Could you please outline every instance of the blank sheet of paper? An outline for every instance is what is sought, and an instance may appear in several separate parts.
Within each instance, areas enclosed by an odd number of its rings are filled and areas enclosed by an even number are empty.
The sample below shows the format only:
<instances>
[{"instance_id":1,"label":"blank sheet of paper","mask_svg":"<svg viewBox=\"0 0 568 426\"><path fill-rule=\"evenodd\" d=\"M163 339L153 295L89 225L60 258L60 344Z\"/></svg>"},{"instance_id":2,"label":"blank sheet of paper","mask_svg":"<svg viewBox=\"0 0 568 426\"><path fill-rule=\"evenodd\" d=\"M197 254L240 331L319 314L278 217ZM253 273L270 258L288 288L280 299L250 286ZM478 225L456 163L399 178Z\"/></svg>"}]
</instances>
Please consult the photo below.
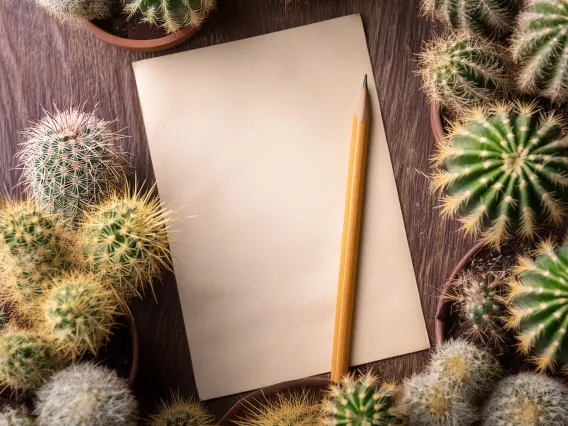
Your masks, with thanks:
<instances>
[{"instance_id":1,"label":"blank sheet of paper","mask_svg":"<svg viewBox=\"0 0 568 426\"><path fill-rule=\"evenodd\" d=\"M184 213L195 217L177 222L172 248L175 270L198 392L204 400L330 371L334 318L352 117L364 75L368 73L372 120L365 206L356 299L351 366L429 348L429 344L422 313L363 28L359 14L263 36L133 63L152 159L161 198L170 209L185 206Z\"/></svg>"}]
</instances>

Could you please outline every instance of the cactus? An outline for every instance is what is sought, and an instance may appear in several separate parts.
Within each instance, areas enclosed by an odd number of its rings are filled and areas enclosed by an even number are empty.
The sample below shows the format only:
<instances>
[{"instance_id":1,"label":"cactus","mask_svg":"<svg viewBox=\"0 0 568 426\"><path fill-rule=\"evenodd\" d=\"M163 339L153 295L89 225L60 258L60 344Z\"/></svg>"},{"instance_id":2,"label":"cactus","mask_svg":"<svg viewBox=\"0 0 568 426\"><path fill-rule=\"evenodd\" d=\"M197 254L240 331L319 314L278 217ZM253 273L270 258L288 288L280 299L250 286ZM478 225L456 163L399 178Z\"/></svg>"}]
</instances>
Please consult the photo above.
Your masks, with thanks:
<instances>
[{"instance_id":1,"label":"cactus","mask_svg":"<svg viewBox=\"0 0 568 426\"><path fill-rule=\"evenodd\" d=\"M187 26L195 28L199 28L203 22L215 7L216 0L126 0L124 9L129 19L138 14L142 16L142 21L162 27L168 34L175 33Z\"/></svg>"},{"instance_id":2,"label":"cactus","mask_svg":"<svg viewBox=\"0 0 568 426\"><path fill-rule=\"evenodd\" d=\"M499 350L505 345L505 307L503 274L477 276L467 273L462 275L452 282L447 299L455 304L462 320L463 334L468 340L481 343L486 346Z\"/></svg>"},{"instance_id":3,"label":"cactus","mask_svg":"<svg viewBox=\"0 0 568 426\"><path fill-rule=\"evenodd\" d=\"M539 371L554 370L557 365L568 367L568 339L566 335L568 324L568 243L558 248L550 241L540 243L535 261L528 257L521 257L515 271L518 275L517 279L511 281L509 287L510 309L509 326L518 330L517 338L520 351L527 354L535 352L533 359L536 363Z\"/></svg>"},{"instance_id":4,"label":"cactus","mask_svg":"<svg viewBox=\"0 0 568 426\"><path fill-rule=\"evenodd\" d=\"M522 0L422 0L421 9L421 15L429 15L445 23L446 25L455 29L462 29L485 36L492 37L498 37L509 33L513 28L517 16L523 3Z\"/></svg>"},{"instance_id":5,"label":"cactus","mask_svg":"<svg viewBox=\"0 0 568 426\"><path fill-rule=\"evenodd\" d=\"M117 314L117 300L114 293L104 288L100 282L91 274L79 273L71 273L54 280L54 284L42 302L40 308L40 328L43 334L50 336L61 351L73 358L80 357L87 351L96 354L99 347L109 339L112 327L115 323L114 319Z\"/></svg>"},{"instance_id":6,"label":"cactus","mask_svg":"<svg viewBox=\"0 0 568 426\"><path fill-rule=\"evenodd\" d=\"M151 416L151 420L150 425L155 426L162 426L166 425L171 426L215 426L214 417L208 413L200 402L196 402L193 398L182 398L179 394L173 393L170 402L161 402L157 413Z\"/></svg>"},{"instance_id":7,"label":"cactus","mask_svg":"<svg viewBox=\"0 0 568 426\"><path fill-rule=\"evenodd\" d=\"M421 374L408 379L405 383L405 394L402 402L406 409L408 414L409 424L414 426L468 426L474 423L479 417L478 410L466 396L445 384L447 382L439 381L435 375L429 374Z\"/></svg>"},{"instance_id":8,"label":"cactus","mask_svg":"<svg viewBox=\"0 0 568 426\"><path fill-rule=\"evenodd\" d=\"M110 17L111 13L112 0L37 0L35 1L53 15L62 20L75 20L82 19L91 20L104 19Z\"/></svg>"},{"instance_id":9,"label":"cactus","mask_svg":"<svg viewBox=\"0 0 568 426\"><path fill-rule=\"evenodd\" d=\"M502 425L513 426L564 426L568 424L568 388L554 379L540 374L522 373L508 378L501 381L494 390L484 408L482 426L498 426Z\"/></svg>"},{"instance_id":10,"label":"cactus","mask_svg":"<svg viewBox=\"0 0 568 426\"><path fill-rule=\"evenodd\" d=\"M425 45L419 56L419 67L418 74L422 77L423 83L422 88L430 100L450 111L458 114L469 108L495 101L500 98L506 97L509 90L508 85L508 62L501 50L494 45L477 36L472 36L462 32L454 33L448 32Z\"/></svg>"},{"instance_id":11,"label":"cactus","mask_svg":"<svg viewBox=\"0 0 568 426\"><path fill-rule=\"evenodd\" d=\"M45 382L55 369L57 367L58 361L49 341L31 332L22 330L10 329L0 335L0 383L11 388L16 391L31 389L36 387Z\"/></svg>"},{"instance_id":12,"label":"cactus","mask_svg":"<svg viewBox=\"0 0 568 426\"><path fill-rule=\"evenodd\" d=\"M54 114L47 112L44 118L34 121L33 126L24 131L24 140L18 155L22 172L22 182L43 208L50 212L60 213L66 218L75 219L88 203L96 203L112 188L117 186L123 177L125 154L116 143L121 136L108 130L113 123L97 118L95 112L87 112L82 108L56 109Z\"/></svg>"},{"instance_id":13,"label":"cactus","mask_svg":"<svg viewBox=\"0 0 568 426\"><path fill-rule=\"evenodd\" d=\"M455 124L452 131L439 143L438 152L434 158L435 170L432 179L432 191L442 193L442 213L447 216L461 215L462 229L467 234L482 235L484 242L497 246L505 239L514 235L534 237L539 224L560 225L566 213L568 177L566 172L568 139L563 137L562 121L556 113L540 114L534 104L515 103L498 105L493 108L477 108L460 123Z\"/></svg>"},{"instance_id":14,"label":"cactus","mask_svg":"<svg viewBox=\"0 0 568 426\"><path fill-rule=\"evenodd\" d=\"M474 400L482 396L493 388L495 384L502 376L502 371L498 360L488 352L479 349L474 345L462 339L448 341L438 346L430 361L428 371L450 389Z\"/></svg>"},{"instance_id":15,"label":"cactus","mask_svg":"<svg viewBox=\"0 0 568 426\"><path fill-rule=\"evenodd\" d=\"M125 381L117 376L115 372L104 367L89 363L74 364L55 374L37 392L35 413L40 426L78 425L108 425L133 426L137 424L137 403Z\"/></svg>"},{"instance_id":16,"label":"cactus","mask_svg":"<svg viewBox=\"0 0 568 426\"><path fill-rule=\"evenodd\" d=\"M355 426L378 425L386 426L405 423L405 419L398 404L398 392L394 384L378 385L377 378L370 374L368 374L357 380L350 376L345 377L339 385L332 385L328 397L324 402L325 419L324 425L351 425Z\"/></svg>"},{"instance_id":17,"label":"cactus","mask_svg":"<svg viewBox=\"0 0 568 426\"><path fill-rule=\"evenodd\" d=\"M517 85L520 91L530 94L546 97L558 102L568 99L568 47L566 36L568 29L568 3L564 0L534 0L527 3L527 9L520 14L517 29L513 37L512 45L513 59L520 65L517 74Z\"/></svg>"},{"instance_id":18,"label":"cactus","mask_svg":"<svg viewBox=\"0 0 568 426\"><path fill-rule=\"evenodd\" d=\"M23 406L16 408L12 408L8 406L3 408L0 412L0 426L34 426L34 421L29 415L28 410Z\"/></svg>"},{"instance_id":19,"label":"cactus","mask_svg":"<svg viewBox=\"0 0 568 426\"><path fill-rule=\"evenodd\" d=\"M80 241L87 269L96 273L123 299L136 295L141 296L147 283L151 286L152 280L159 276L162 270L170 268L169 238L167 228L171 221L170 212L164 209L155 195L153 188L145 195L141 195L137 190L131 191L127 188L122 194L116 193L88 214L81 233Z\"/></svg>"}]
</instances>

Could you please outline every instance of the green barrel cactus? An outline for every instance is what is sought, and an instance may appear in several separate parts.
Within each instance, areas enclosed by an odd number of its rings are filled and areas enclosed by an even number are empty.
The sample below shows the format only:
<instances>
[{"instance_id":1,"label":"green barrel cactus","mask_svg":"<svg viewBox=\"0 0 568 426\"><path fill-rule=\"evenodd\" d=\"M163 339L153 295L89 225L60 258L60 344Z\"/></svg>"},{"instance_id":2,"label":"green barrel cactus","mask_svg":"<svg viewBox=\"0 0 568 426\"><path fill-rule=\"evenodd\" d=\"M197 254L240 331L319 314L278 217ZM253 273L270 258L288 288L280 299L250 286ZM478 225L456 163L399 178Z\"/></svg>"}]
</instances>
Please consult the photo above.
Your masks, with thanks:
<instances>
[{"instance_id":1,"label":"green barrel cactus","mask_svg":"<svg viewBox=\"0 0 568 426\"><path fill-rule=\"evenodd\" d=\"M484 36L491 37L501 36L512 31L517 16L523 3L523 0L422 0L421 7L421 13L424 15L429 15L441 21L450 27L457 30L460 29L479 34Z\"/></svg>"},{"instance_id":2,"label":"green barrel cactus","mask_svg":"<svg viewBox=\"0 0 568 426\"><path fill-rule=\"evenodd\" d=\"M120 184L124 175L125 155L116 142L121 136L108 130L113 123L97 118L94 112L87 112L83 109L70 108L62 111L56 109L54 113L46 113L45 117L36 121L24 133L24 140L18 155L22 172L22 183L44 209L50 212L59 213L65 218L74 219L78 217L87 204L99 202L106 192Z\"/></svg>"},{"instance_id":3,"label":"green barrel cactus","mask_svg":"<svg viewBox=\"0 0 568 426\"><path fill-rule=\"evenodd\" d=\"M136 15L140 15L143 21L163 28L168 34L175 33L187 26L199 28L203 22L215 7L217 1L213 0L125 0L125 4L124 9L129 19Z\"/></svg>"},{"instance_id":4,"label":"green barrel cactus","mask_svg":"<svg viewBox=\"0 0 568 426\"><path fill-rule=\"evenodd\" d=\"M568 177L566 172L568 140L564 138L561 118L555 113L539 114L534 104L515 103L499 105L493 108L480 108L475 110L461 122L454 124L453 129L438 145L438 151L434 158L435 168L432 178L432 191L441 193L442 214L446 216L461 216L462 229L466 234L481 235L484 242L497 246L506 238L516 235L532 238L540 225L560 225L566 215L566 209Z\"/></svg>"},{"instance_id":5,"label":"green barrel cactus","mask_svg":"<svg viewBox=\"0 0 568 426\"><path fill-rule=\"evenodd\" d=\"M58 364L56 356L49 341L32 332L21 330L14 329L3 332L0 336L0 383L10 388L15 391L20 391L32 389L44 383L54 371Z\"/></svg>"},{"instance_id":6,"label":"green barrel cactus","mask_svg":"<svg viewBox=\"0 0 568 426\"><path fill-rule=\"evenodd\" d=\"M72 358L81 357L86 351L96 355L98 349L108 340L115 322L115 317L118 313L116 296L112 291L105 289L98 279L91 274L79 273L71 273L57 278L41 304L37 321L43 334L51 337L57 348Z\"/></svg>"},{"instance_id":7,"label":"green barrel cactus","mask_svg":"<svg viewBox=\"0 0 568 426\"><path fill-rule=\"evenodd\" d=\"M350 376L345 377L339 385L333 385L324 403L324 425L348 425L357 426L376 425L385 426L405 423L405 418L398 404L398 392L394 384L386 384L379 386L376 377L368 374L357 380Z\"/></svg>"},{"instance_id":8,"label":"green barrel cactus","mask_svg":"<svg viewBox=\"0 0 568 426\"><path fill-rule=\"evenodd\" d=\"M430 100L437 103L444 108L456 114L462 113L469 108L479 105L490 103L507 96L509 91L508 62L501 49L480 37L461 32L455 33L449 32L426 44L419 55L419 68L418 73L421 77L423 82L422 88Z\"/></svg>"},{"instance_id":9,"label":"green barrel cactus","mask_svg":"<svg viewBox=\"0 0 568 426\"><path fill-rule=\"evenodd\" d=\"M483 409L483 415L482 426L564 426L568 424L568 388L556 380L541 374L523 373L503 379L496 387Z\"/></svg>"},{"instance_id":10,"label":"green barrel cactus","mask_svg":"<svg viewBox=\"0 0 568 426\"><path fill-rule=\"evenodd\" d=\"M34 426L35 424L34 420L30 416L28 410L23 406L14 408L7 406L0 411L0 426Z\"/></svg>"},{"instance_id":11,"label":"green barrel cactus","mask_svg":"<svg viewBox=\"0 0 568 426\"><path fill-rule=\"evenodd\" d=\"M171 221L170 212L164 209L152 188L146 195L127 189L122 193L116 193L100 205L93 208L82 227L80 241L86 267L91 272L95 273L123 299L133 296L140 296L147 285L152 285L152 281L159 276L164 269L170 269L171 257L169 246L170 240L167 229Z\"/></svg>"},{"instance_id":12,"label":"green barrel cactus","mask_svg":"<svg viewBox=\"0 0 568 426\"><path fill-rule=\"evenodd\" d=\"M552 370L558 365L566 368L568 364L568 338L566 334L568 327L568 244L563 245L556 249L555 245L549 241L541 243L535 260L525 257L521 258L516 269L517 279L511 282L509 290L510 306L509 326L518 331L517 338L520 350L526 354L534 352L534 359L540 371Z\"/></svg>"},{"instance_id":13,"label":"green barrel cactus","mask_svg":"<svg viewBox=\"0 0 568 426\"><path fill-rule=\"evenodd\" d=\"M179 394L173 393L170 402L161 402L157 413L151 416L150 425L155 426L215 426L214 417L206 411L203 405L192 398L182 398ZM247 423L247 426L252 426L252 423ZM273 426L275 423L271 423Z\"/></svg>"},{"instance_id":14,"label":"green barrel cactus","mask_svg":"<svg viewBox=\"0 0 568 426\"><path fill-rule=\"evenodd\" d=\"M563 0L540 0L527 2L527 7L520 15L511 48L514 60L518 63L517 84L519 90L526 93L549 98L554 101L562 102L568 98L568 41L566 37L568 29L568 3Z\"/></svg>"},{"instance_id":15,"label":"green barrel cactus","mask_svg":"<svg viewBox=\"0 0 568 426\"><path fill-rule=\"evenodd\" d=\"M104 19L110 17L111 13L112 0L34 0L40 5L53 15L62 20L75 20L82 19L91 20Z\"/></svg>"}]
</instances>

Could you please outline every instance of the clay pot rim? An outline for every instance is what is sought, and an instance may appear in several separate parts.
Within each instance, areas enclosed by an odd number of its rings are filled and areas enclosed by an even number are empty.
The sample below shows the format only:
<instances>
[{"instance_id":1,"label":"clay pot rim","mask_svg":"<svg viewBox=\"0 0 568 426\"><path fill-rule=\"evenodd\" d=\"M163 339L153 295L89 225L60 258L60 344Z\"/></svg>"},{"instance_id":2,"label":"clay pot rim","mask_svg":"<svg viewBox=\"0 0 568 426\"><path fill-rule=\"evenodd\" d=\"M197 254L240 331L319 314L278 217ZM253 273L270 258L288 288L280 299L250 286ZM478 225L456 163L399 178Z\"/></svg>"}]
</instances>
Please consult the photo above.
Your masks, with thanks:
<instances>
[{"instance_id":1,"label":"clay pot rim","mask_svg":"<svg viewBox=\"0 0 568 426\"><path fill-rule=\"evenodd\" d=\"M438 103L433 100L430 104L430 125L431 129L435 142L440 141L444 136L444 129L442 121L441 113L441 109Z\"/></svg>"},{"instance_id":2,"label":"clay pot rim","mask_svg":"<svg viewBox=\"0 0 568 426\"><path fill-rule=\"evenodd\" d=\"M134 387L139 366L139 339L136 325L132 316L133 315L128 315L129 321L129 327L132 340L132 363L131 367L127 381L129 386L133 391Z\"/></svg>"},{"instance_id":3,"label":"clay pot rim","mask_svg":"<svg viewBox=\"0 0 568 426\"><path fill-rule=\"evenodd\" d=\"M323 390L329 387L331 382L328 378L308 378L285 382L260 389L247 395L236 402L220 421L219 426L231 426L231 421L237 417L245 408L245 404L254 402L261 398L267 398L276 394L301 388Z\"/></svg>"},{"instance_id":4,"label":"clay pot rim","mask_svg":"<svg viewBox=\"0 0 568 426\"><path fill-rule=\"evenodd\" d=\"M123 38L110 33L104 30L91 21L83 20L82 23L93 35L107 43L122 49L138 52L155 52L171 48L184 42L198 32L198 28L192 27L184 27L179 32L154 39L140 40Z\"/></svg>"}]
</instances>

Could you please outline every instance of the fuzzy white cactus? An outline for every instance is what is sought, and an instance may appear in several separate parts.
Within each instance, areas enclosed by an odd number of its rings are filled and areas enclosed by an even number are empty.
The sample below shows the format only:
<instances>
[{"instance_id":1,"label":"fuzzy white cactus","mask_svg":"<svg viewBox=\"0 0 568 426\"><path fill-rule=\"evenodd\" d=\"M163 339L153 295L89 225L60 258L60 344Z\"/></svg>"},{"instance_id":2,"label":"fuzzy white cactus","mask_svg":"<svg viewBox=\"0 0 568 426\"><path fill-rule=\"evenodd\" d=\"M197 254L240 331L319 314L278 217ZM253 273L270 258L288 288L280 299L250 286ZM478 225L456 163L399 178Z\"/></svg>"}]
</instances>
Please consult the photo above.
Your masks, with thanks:
<instances>
[{"instance_id":1,"label":"fuzzy white cactus","mask_svg":"<svg viewBox=\"0 0 568 426\"><path fill-rule=\"evenodd\" d=\"M18 407L14 408L7 406L0 413L0 426L34 426L35 424L33 420L30 416L28 410L23 406Z\"/></svg>"},{"instance_id":2,"label":"fuzzy white cactus","mask_svg":"<svg viewBox=\"0 0 568 426\"><path fill-rule=\"evenodd\" d=\"M64 20L85 19L89 20L102 19L109 17L111 13L112 0L35 0L39 4L52 14L58 18Z\"/></svg>"}]
</instances>

